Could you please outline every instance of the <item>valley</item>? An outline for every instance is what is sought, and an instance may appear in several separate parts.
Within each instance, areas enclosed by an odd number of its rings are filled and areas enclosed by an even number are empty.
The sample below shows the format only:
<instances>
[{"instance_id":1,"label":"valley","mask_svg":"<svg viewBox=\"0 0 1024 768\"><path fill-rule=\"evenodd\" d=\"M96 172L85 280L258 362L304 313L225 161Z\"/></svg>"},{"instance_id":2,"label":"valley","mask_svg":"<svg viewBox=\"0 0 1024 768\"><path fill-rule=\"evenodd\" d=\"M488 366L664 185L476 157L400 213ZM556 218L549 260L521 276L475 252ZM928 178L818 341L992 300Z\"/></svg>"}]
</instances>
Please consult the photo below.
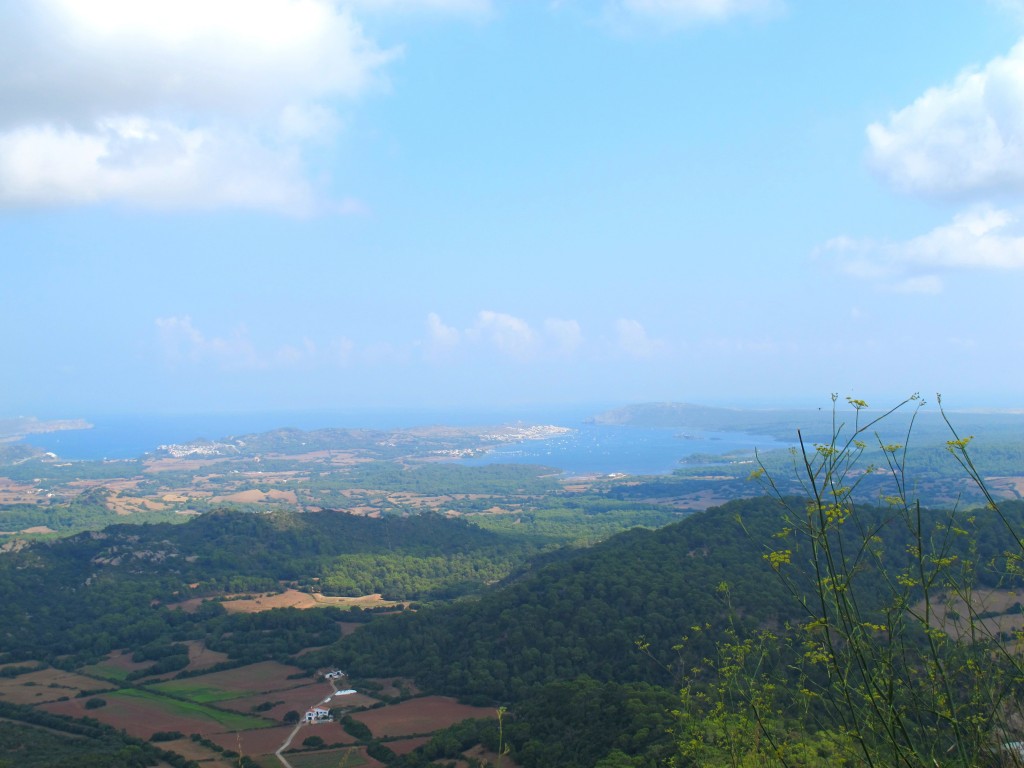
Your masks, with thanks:
<instances>
[{"instance_id":1,"label":"valley","mask_svg":"<svg viewBox=\"0 0 1024 768\"><path fill-rule=\"evenodd\" d=\"M820 685L821 668L790 658L806 612L807 572L784 568L816 554L812 522L801 523L800 480L788 451L691 455L672 475L566 475L556 467L525 464L460 465L457 456L481 454L502 443L563 437L561 428L282 431L169 446L131 460L68 461L41 451L26 459L23 448L0 469L0 628L0 765L46 766L65 753L69 765L276 766L505 766L510 768L726 765L724 738L693 724L749 710L742 696L723 711L723 655L758 646L778 662L763 684L780 693L776 721L758 727L784 740L788 765L854 765L858 746L834 726L808 730L796 691ZM931 532L919 544L937 580L954 562L973 563L970 581L940 581L938 602L910 603L962 654L978 630L993 642L1019 629L1018 574L1000 562L1023 520L1011 427L977 452L993 469L981 476L998 504L999 519L970 503L962 471L932 461L946 443L920 441L914 487L932 501L916 524ZM841 470L858 493L856 527L828 521L822 543L860 547L868 558L848 575L871 626L885 626L888 574L914 565L905 518L894 505L903 475L863 471L872 451L855 447ZM752 462L772 477L772 487L750 479ZM986 600L958 597L951 585L968 586ZM763 668L729 685L760 685ZM967 538L942 543L935 536L954 529ZM941 503L959 494L961 511L949 512ZM919 576L905 594L921 599Z\"/></svg>"}]
</instances>

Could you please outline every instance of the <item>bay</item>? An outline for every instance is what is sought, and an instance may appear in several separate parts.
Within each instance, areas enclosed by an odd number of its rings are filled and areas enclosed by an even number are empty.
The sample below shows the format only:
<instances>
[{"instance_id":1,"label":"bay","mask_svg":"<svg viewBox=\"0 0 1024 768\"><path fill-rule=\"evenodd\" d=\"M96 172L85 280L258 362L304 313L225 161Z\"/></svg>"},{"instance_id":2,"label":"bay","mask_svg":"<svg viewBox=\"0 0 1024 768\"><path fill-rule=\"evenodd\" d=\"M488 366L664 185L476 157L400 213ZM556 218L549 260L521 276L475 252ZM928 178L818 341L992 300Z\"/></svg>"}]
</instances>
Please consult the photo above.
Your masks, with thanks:
<instances>
[{"instance_id":1,"label":"bay","mask_svg":"<svg viewBox=\"0 0 1024 768\"><path fill-rule=\"evenodd\" d=\"M497 463L540 464L570 474L667 474L678 467L680 459L697 454L715 454L789 447L784 443L763 435L668 428L649 428L590 424L585 420L601 407L493 411L388 409L384 410L351 409L347 410L201 414L105 415L87 419L94 428L35 434L24 441L70 460L132 459L140 457L161 445L205 439L214 440L284 428L304 429L339 428L394 429L428 425L479 426L547 424L570 428L570 432L556 437L500 445L480 456L458 460L461 465L478 466Z\"/></svg>"}]
</instances>

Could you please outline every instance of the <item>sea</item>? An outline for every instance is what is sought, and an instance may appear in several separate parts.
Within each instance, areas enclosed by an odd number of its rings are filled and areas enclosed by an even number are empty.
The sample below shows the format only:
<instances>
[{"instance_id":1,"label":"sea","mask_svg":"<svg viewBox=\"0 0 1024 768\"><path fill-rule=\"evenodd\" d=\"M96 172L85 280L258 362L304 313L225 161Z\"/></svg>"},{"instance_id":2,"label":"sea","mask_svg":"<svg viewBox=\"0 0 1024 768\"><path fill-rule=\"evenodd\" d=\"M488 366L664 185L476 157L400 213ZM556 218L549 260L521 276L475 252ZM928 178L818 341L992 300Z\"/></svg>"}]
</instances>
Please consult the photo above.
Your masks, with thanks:
<instances>
[{"instance_id":1,"label":"sea","mask_svg":"<svg viewBox=\"0 0 1024 768\"><path fill-rule=\"evenodd\" d=\"M84 418L94 426L90 429L57 431L32 435L23 441L70 460L137 459L165 444L189 442L200 439L215 440L287 427L308 430L323 428L365 428L388 429L433 425L466 426L528 425L539 424L566 427L573 431L552 438L499 445L483 456L462 459L458 462L471 467L497 463L538 464L554 468L570 475L619 473L645 475L668 474L680 466L680 460L697 454L723 455L729 452L786 448L790 445L763 435L671 428L649 428L592 424L587 420L601 409L572 409L568 408L494 411L352 410L174 415L104 415Z\"/></svg>"}]
</instances>

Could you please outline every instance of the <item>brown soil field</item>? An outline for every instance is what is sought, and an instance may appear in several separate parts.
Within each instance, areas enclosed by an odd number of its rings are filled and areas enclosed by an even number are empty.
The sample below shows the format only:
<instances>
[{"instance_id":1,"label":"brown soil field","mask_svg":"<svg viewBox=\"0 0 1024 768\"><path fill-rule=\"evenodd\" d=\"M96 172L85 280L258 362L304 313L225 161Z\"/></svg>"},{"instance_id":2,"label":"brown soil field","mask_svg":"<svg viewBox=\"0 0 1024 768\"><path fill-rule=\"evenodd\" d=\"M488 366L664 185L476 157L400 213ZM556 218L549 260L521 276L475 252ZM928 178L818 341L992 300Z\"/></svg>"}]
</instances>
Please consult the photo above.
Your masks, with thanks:
<instances>
[{"instance_id":1,"label":"brown soil field","mask_svg":"<svg viewBox=\"0 0 1024 768\"><path fill-rule=\"evenodd\" d=\"M167 504L149 499L140 497L129 497L119 496L109 498L107 502L107 507L117 514L124 516L143 512L154 511L161 511L167 509Z\"/></svg>"},{"instance_id":2,"label":"brown soil field","mask_svg":"<svg viewBox=\"0 0 1024 768\"><path fill-rule=\"evenodd\" d=\"M179 471L194 471L227 461L229 459L223 458L191 459L177 459L168 457L164 458L152 459L144 462L144 472Z\"/></svg>"},{"instance_id":3,"label":"brown soil field","mask_svg":"<svg viewBox=\"0 0 1024 768\"><path fill-rule=\"evenodd\" d=\"M397 737L431 733L468 718L492 718L497 716L493 708L476 707L462 704L449 697L430 696L421 698L411 699L396 705L353 714L353 718L362 722L368 726L375 737L393 736Z\"/></svg>"},{"instance_id":4,"label":"brown soil field","mask_svg":"<svg viewBox=\"0 0 1024 768\"><path fill-rule=\"evenodd\" d=\"M291 725L283 725L269 728L226 733L211 734L208 738L215 743L226 749L233 750L248 756L265 755L272 755L283 743L295 727ZM305 736L301 730L294 743L300 744ZM279 764L275 761L267 761L266 766L275 766Z\"/></svg>"},{"instance_id":5,"label":"brown soil field","mask_svg":"<svg viewBox=\"0 0 1024 768\"><path fill-rule=\"evenodd\" d=\"M222 604L228 613L256 613L276 608L289 607L303 609L330 606L345 608L353 606L368 607L386 607L399 605L399 603L383 600L379 594L357 597L334 597L288 589L279 594L242 595L226 595ZM181 602L167 605L170 609L179 608L188 613L194 612L207 598L193 598Z\"/></svg>"},{"instance_id":6,"label":"brown soil field","mask_svg":"<svg viewBox=\"0 0 1024 768\"><path fill-rule=\"evenodd\" d=\"M4 477L0 477L0 504L34 504L39 501L41 495L36 493L36 489L34 485L30 484L19 483Z\"/></svg>"},{"instance_id":7,"label":"brown soil field","mask_svg":"<svg viewBox=\"0 0 1024 768\"><path fill-rule=\"evenodd\" d=\"M1019 499L1024 497L1024 477L1015 476L1013 477L986 477L985 481L993 495Z\"/></svg>"},{"instance_id":8,"label":"brown soil field","mask_svg":"<svg viewBox=\"0 0 1024 768\"><path fill-rule=\"evenodd\" d=\"M110 683L82 675L52 668L36 672L32 672L13 678L0 678L0 700L8 703L32 705L53 702L62 697L73 697L82 690L95 690L113 687Z\"/></svg>"},{"instance_id":9,"label":"brown soil field","mask_svg":"<svg viewBox=\"0 0 1024 768\"><path fill-rule=\"evenodd\" d=\"M265 492L255 489L251 489L225 495L214 496L209 500L216 503L228 502L249 503L256 503L276 501L297 505L298 501L294 491L286 491L274 489Z\"/></svg>"},{"instance_id":10,"label":"brown soil field","mask_svg":"<svg viewBox=\"0 0 1024 768\"><path fill-rule=\"evenodd\" d=\"M187 759L200 763L205 768L236 768L237 762L232 759L222 757L220 754L209 748L195 742L186 736L185 738L167 742L158 743L157 746L167 749L181 755ZM274 763L267 762L268 768Z\"/></svg>"},{"instance_id":11,"label":"brown soil field","mask_svg":"<svg viewBox=\"0 0 1024 768\"><path fill-rule=\"evenodd\" d=\"M288 759L295 768L380 768L384 765L366 755L365 747L346 750L325 750L309 752L302 752L288 751ZM276 764L268 758L263 764L270 766Z\"/></svg>"},{"instance_id":12,"label":"brown soil field","mask_svg":"<svg viewBox=\"0 0 1024 768\"><path fill-rule=\"evenodd\" d=\"M980 625L983 635L996 638L1002 633L1016 633L1024 629L1024 614L1019 612L1005 613L1018 604L1024 604L1024 593L1010 590L979 590L972 594L972 606L974 614L987 613L999 613L989 618L975 620L975 626ZM933 607L933 626L939 628L952 637L960 639L970 631L968 617L970 612L965 601L960 598L955 598L947 604L940 603ZM948 615L953 610L963 618L956 622ZM1013 647L1019 647L1020 642L1014 642Z\"/></svg>"},{"instance_id":13,"label":"brown soil field","mask_svg":"<svg viewBox=\"0 0 1024 768\"><path fill-rule=\"evenodd\" d=\"M155 731L179 731L185 734L198 733L206 735L224 730L220 725L202 717L188 717L167 712L157 704L145 700L118 698L111 695L100 695L109 703L105 706L97 709L85 709L86 698L45 704L42 708L54 714L66 715L77 718L90 717L119 729L123 729L133 736L147 740Z\"/></svg>"},{"instance_id":14,"label":"brown soil field","mask_svg":"<svg viewBox=\"0 0 1024 768\"><path fill-rule=\"evenodd\" d=\"M81 670L87 674L94 672L99 675L104 675L103 667L110 667L127 672L133 672L154 664L150 661L136 662L132 661L132 652L118 650L111 653L98 665L91 665L87 667L83 667Z\"/></svg>"},{"instance_id":15,"label":"brown soil field","mask_svg":"<svg viewBox=\"0 0 1024 768\"><path fill-rule=\"evenodd\" d=\"M229 657L226 653L209 650L201 640L194 640L183 643L188 646L190 662L186 670L191 671L203 669L207 668L219 663L228 661Z\"/></svg>"},{"instance_id":16,"label":"brown soil field","mask_svg":"<svg viewBox=\"0 0 1024 768\"><path fill-rule=\"evenodd\" d=\"M287 690L309 685L310 679L288 679L289 675L301 672L298 668L271 661L267 661L181 680L182 685L220 689L226 691L250 692L257 693Z\"/></svg>"}]
</instances>

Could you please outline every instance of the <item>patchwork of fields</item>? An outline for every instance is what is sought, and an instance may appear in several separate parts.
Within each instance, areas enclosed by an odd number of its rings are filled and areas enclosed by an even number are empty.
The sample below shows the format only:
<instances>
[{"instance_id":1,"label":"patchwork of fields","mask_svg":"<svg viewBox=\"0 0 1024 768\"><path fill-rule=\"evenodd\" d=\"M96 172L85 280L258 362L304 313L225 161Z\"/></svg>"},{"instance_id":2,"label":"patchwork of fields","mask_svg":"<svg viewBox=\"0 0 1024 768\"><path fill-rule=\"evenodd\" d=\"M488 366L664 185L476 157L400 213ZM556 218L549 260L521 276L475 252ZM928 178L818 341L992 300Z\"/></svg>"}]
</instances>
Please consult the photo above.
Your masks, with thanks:
<instances>
[{"instance_id":1,"label":"patchwork of fields","mask_svg":"<svg viewBox=\"0 0 1024 768\"><path fill-rule=\"evenodd\" d=\"M334 721L295 725L287 720L314 705L337 705L336 688L322 678L313 680L296 667L270 661L180 679L141 681L129 687L124 678L130 669L144 665L131 662L129 655L114 651L104 662L73 672L47 668L0 679L0 701L36 707L53 714L76 718L89 717L145 741L157 735L161 746L210 768L235 765L232 755L245 755L265 766L279 766L275 753L298 727L287 757L293 768L382 765L365 753L365 746ZM493 709L464 705L444 696L419 696L395 702L391 698L399 693L392 680L373 681L377 694L360 693L344 696L342 712L349 713L396 754L405 754L426 742L429 735L464 719L495 717ZM304 747L301 742L310 735L319 736L325 746L322 750ZM404 689L414 691L411 682L400 681ZM389 698L389 704L374 696Z\"/></svg>"}]
</instances>

